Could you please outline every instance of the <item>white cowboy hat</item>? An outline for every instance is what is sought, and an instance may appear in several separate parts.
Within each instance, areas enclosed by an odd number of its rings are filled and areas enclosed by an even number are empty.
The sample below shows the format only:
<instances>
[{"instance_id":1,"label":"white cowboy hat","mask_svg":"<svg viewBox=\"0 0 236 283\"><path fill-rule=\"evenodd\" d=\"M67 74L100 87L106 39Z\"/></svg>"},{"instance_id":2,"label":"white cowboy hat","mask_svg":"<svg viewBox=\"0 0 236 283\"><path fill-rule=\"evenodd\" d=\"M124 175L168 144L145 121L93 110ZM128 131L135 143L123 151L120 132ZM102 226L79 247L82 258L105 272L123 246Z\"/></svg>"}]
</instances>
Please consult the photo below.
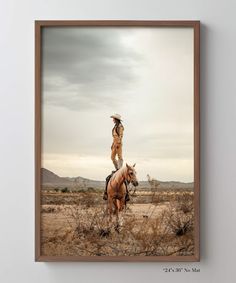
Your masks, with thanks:
<instances>
[{"instance_id":1,"label":"white cowboy hat","mask_svg":"<svg viewBox=\"0 0 236 283\"><path fill-rule=\"evenodd\" d=\"M121 121L123 121L121 119L121 115L117 114L115 114L109 117L117 119Z\"/></svg>"}]
</instances>

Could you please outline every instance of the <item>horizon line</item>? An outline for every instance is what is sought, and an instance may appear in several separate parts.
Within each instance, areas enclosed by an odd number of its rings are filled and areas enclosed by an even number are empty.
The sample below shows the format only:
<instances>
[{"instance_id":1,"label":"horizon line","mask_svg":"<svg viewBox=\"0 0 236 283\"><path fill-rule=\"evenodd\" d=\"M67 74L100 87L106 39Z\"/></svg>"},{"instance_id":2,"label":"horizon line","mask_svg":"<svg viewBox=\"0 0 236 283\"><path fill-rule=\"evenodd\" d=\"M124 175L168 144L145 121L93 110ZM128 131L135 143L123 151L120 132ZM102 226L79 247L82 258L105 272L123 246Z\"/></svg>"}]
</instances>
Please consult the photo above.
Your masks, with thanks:
<instances>
[{"instance_id":1,"label":"horizon line","mask_svg":"<svg viewBox=\"0 0 236 283\"><path fill-rule=\"evenodd\" d=\"M79 176L67 177L69 176L62 176L44 167L41 167L41 169L45 169L45 170L49 171L54 174L61 178L80 178L78 177L92 181L105 182L105 178L104 180L98 180L85 177ZM193 181L183 182L185 181L173 180L168 180L164 181L154 178L153 178L150 176L152 180L155 180L163 183L168 182L175 182L188 184L189 183L194 183L194 179ZM139 182L148 182L148 180L139 180Z\"/></svg>"}]
</instances>

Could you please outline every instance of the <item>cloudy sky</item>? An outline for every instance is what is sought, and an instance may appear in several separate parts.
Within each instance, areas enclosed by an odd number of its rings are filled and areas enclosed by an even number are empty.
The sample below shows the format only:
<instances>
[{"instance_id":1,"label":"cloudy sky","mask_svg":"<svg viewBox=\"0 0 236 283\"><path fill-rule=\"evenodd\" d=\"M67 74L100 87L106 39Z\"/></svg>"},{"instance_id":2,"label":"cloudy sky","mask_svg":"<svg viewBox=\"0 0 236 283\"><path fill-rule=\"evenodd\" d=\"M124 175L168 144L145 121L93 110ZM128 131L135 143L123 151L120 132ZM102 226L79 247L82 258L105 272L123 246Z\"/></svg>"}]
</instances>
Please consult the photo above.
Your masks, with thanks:
<instances>
[{"instance_id":1,"label":"cloudy sky","mask_svg":"<svg viewBox=\"0 0 236 283\"><path fill-rule=\"evenodd\" d=\"M193 28L138 28L116 27L46 27L43 31L42 55L43 79L42 136L43 140L42 159L42 166L61 176L80 176L103 181L113 168L113 164L110 158L110 148L112 141L111 131L113 124L110 114L118 113L122 116L125 129L123 141L123 153L124 161L131 164L136 163L137 171L139 180L146 180L146 174L163 181L173 180L188 182L193 182Z\"/></svg>"}]
</instances>

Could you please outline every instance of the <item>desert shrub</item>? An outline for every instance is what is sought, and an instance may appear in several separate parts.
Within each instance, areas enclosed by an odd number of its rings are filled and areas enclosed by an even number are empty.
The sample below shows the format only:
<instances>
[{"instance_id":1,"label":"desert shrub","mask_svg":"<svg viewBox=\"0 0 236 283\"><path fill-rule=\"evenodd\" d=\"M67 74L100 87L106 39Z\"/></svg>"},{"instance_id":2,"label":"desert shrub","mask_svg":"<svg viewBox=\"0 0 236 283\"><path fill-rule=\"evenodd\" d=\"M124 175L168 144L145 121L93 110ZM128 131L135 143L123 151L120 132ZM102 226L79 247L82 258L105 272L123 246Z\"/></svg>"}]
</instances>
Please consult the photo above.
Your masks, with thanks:
<instances>
[{"instance_id":1,"label":"desert shrub","mask_svg":"<svg viewBox=\"0 0 236 283\"><path fill-rule=\"evenodd\" d=\"M87 191L90 192L95 192L96 190L92 187L88 187Z\"/></svg>"},{"instance_id":2,"label":"desert shrub","mask_svg":"<svg viewBox=\"0 0 236 283\"><path fill-rule=\"evenodd\" d=\"M63 193L68 193L69 191L67 187L64 188L60 191Z\"/></svg>"},{"instance_id":3,"label":"desert shrub","mask_svg":"<svg viewBox=\"0 0 236 283\"><path fill-rule=\"evenodd\" d=\"M55 212L55 208L53 207L42 207L41 210L42 213L54 213Z\"/></svg>"},{"instance_id":4,"label":"desert shrub","mask_svg":"<svg viewBox=\"0 0 236 283\"><path fill-rule=\"evenodd\" d=\"M180 194L179 194L177 198L178 204L178 209L182 211L186 214L187 213L193 213L194 208L193 203L193 194L192 194L188 192L184 192Z\"/></svg>"},{"instance_id":5,"label":"desert shrub","mask_svg":"<svg viewBox=\"0 0 236 283\"><path fill-rule=\"evenodd\" d=\"M186 213L191 213L193 210L193 202L189 201L185 202L183 201L179 203L179 209L183 211L186 215Z\"/></svg>"},{"instance_id":6,"label":"desert shrub","mask_svg":"<svg viewBox=\"0 0 236 283\"><path fill-rule=\"evenodd\" d=\"M186 214L182 211L178 211L178 207L173 208L173 206L171 207L170 205L167 215L167 222L171 232L175 234L177 236L181 236L187 233L187 232L191 232L193 229L193 213L190 213Z\"/></svg>"}]
</instances>

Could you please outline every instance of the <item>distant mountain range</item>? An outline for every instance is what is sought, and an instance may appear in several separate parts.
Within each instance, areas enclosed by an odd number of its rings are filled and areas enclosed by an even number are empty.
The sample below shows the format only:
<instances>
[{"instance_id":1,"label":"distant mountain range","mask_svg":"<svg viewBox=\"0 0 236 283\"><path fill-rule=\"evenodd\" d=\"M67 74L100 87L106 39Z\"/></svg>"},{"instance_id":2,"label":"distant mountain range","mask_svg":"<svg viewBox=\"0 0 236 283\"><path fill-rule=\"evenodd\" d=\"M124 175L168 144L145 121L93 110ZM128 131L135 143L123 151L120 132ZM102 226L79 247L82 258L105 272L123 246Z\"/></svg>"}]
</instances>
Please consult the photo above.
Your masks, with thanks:
<instances>
[{"instance_id":1,"label":"distant mountain range","mask_svg":"<svg viewBox=\"0 0 236 283\"><path fill-rule=\"evenodd\" d=\"M61 177L52 172L47 169L43 168L41 168L41 179L43 187L57 187L62 188L66 187L71 188L78 188L76 187L85 188L91 187L95 188L104 187L105 183L105 181L97 181L84 178L79 176L80 177Z\"/></svg>"},{"instance_id":2,"label":"distant mountain range","mask_svg":"<svg viewBox=\"0 0 236 283\"><path fill-rule=\"evenodd\" d=\"M61 177L52 172L45 168L41 168L41 177L42 187L43 189L52 188L64 188L66 187L71 190L82 189L94 188L95 189L104 189L105 185L105 179L104 181L100 181L88 179L79 176L77 177ZM186 189L193 190L194 184L195 183L187 183L171 181L166 182L158 181L161 184L157 188L164 189ZM151 184L147 181L140 181L139 184L138 188L145 189L151 189Z\"/></svg>"}]
</instances>

